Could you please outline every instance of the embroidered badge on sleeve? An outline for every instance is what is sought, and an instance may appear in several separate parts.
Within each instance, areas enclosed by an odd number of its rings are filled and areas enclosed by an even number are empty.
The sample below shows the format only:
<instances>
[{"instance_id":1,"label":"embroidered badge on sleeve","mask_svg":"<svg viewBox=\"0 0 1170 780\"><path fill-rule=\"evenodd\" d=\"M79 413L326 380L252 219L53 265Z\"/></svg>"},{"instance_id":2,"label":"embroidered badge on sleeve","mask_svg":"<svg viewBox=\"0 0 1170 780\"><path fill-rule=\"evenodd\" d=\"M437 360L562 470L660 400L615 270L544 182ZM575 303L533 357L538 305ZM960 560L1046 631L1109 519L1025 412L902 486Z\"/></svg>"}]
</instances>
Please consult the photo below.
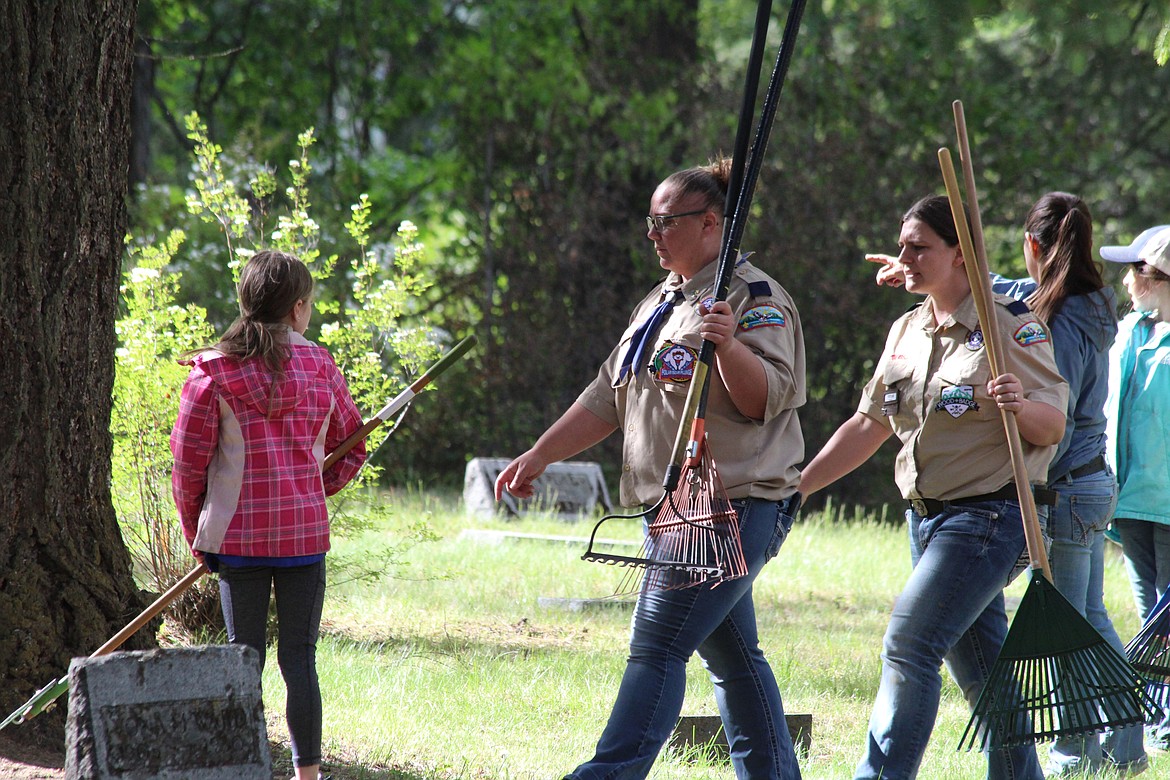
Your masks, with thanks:
<instances>
[{"instance_id":1,"label":"embroidered badge on sleeve","mask_svg":"<svg viewBox=\"0 0 1170 780\"><path fill-rule=\"evenodd\" d=\"M739 331L747 331L764 327L786 327L786 319L784 313L774 306L770 305L760 305L747 310L739 320L738 327Z\"/></svg>"},{"instance_id":2,"label":"embroidered badge on sleeve","mask_svg":"<svg viewBox=\"0 0 1170 780\"><path fill-rule=\"evenodd\" d=\"M1049 340L1048 335L1039 323L1034 321L1023 324L1019 327L1013 335L1014 340L1022 346L1027 347L1036 344L1045 343Z\"/></svg>"}]
</instances>

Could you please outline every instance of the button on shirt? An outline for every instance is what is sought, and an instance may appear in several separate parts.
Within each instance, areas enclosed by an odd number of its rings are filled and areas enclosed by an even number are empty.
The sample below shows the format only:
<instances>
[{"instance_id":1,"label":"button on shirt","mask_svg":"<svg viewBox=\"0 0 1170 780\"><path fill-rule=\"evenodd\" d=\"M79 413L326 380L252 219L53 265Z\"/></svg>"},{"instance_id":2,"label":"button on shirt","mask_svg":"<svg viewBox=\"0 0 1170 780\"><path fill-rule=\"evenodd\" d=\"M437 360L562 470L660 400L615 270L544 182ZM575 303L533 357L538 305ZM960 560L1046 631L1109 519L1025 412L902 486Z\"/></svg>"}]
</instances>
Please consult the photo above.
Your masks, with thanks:
<instances>
[{"instance_id":1,"label":"button on shirt","mask_svg":"<svg viewBox=\"0 0 1170 780\"><path fill-rule=\"evenodd\" d=\"M675 444L690 383L686 363L697 355L702 345L700 304L712 298L718 263L712 262L687 282L673 273L636 306L622 339L600 369L597 377L576 401L624 433L620 500L623 505L653 504L661 498L663 477ZM713 365L705 421L710 453L730 498L753 497L778 500L793 494L800 479L797 465L804 457L803 440L796 411L806 400L803 337L795 304L778 283L743 259L733 273L726 300L740 321L735 337L754 351L764 368L769 388L764 420L751 420L736 409ZM681 290L686 298L674 307L656 336L649 358L616 387L612 385L634 332L670 291Z\"/></svg>"},{"instance_id":2,"label":"button on shirt","mask_svg":"<svg viewBox=\"0 0 1170 780\"><path fill-rule=\"evenodd\" d=\"M891 328L879 365L863 392L858 410L890 429L902 443L895 465L895 480L904 498L952 499L994 492L1012 481L1013 475L1004 427L996 401L988 394L986 385L992 376L973 298L970 294L954 314L937 327L929 301L901 317ZM1003 370L1015 374L1023 385L1025 398L1065 411L1069 388L1057 371L1049 333L1024 304L996 294L994 307L1005 354ZM1022 440L1027 473L1032 484L1044 484L1056 446L1039 447Z\"/></svg>"}]
</instances>

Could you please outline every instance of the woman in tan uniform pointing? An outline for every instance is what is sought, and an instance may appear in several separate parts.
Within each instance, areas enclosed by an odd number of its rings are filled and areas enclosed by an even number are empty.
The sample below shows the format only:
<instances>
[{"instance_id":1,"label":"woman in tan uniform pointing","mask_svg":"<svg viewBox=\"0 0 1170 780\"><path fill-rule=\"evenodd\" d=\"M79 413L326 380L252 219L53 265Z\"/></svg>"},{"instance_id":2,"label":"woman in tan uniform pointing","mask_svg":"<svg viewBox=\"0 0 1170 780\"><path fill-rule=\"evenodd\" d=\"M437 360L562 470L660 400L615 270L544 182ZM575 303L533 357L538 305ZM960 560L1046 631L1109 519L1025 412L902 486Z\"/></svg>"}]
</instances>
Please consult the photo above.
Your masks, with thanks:
<instances>
[{"instance_id":1,"label":"woman in tan uniform pointing","mask_svg":"<svg viewBox=\"0 0 1170 780\"><path fill-rule=\"evenodd\" d=\"M1007 374L992 376L948 201L936 195L919 201L903 216L897 263L904 269L907 291L927 296L925 301L894 323L874 375L864 389L857 412L841 426L803 472L800 490L806 497L862 465L892 434L901 442L894 479L907 502L913 571L894 608L884 641L882 675L870 722L866 751L855 773L856 780L907 780L916 777L937 713L944 660L972 707L1008 633L1003 593L1026 546L1000 407L1016 413L1030 481L1043 487L1048 465L1064 432L1067 385L1058 374L1048 332L1023 303L998 295L993 308L1005 341ZM1034 745L989 752L989 780L1039 780L1042 776ZM1044 517L1052 498L1042 489L1036 492L1038 508Z\"/></svg>"}]
</instances>

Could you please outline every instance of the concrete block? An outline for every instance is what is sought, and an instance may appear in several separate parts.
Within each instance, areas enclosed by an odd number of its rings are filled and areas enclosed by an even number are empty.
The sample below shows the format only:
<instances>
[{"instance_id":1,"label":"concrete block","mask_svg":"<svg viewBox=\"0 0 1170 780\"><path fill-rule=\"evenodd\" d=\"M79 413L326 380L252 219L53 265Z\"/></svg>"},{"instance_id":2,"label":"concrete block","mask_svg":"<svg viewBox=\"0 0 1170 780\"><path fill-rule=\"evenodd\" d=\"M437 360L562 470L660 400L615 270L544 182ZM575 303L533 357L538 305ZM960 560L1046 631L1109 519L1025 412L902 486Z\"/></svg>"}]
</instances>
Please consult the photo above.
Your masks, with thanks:
<instances>
[{"instance_id":1,"label":"concrete block","mask_svg":"<svg viewBox=\"0 0 1170 780\"><path fill-rule=\"evenodd\" d=\"M490 518L499 514L516 518L528 512L552 512L567 520L576 520L593 514L599 509L607 513L613 511L600 466L597 462L563 462L551 464L534 484L536 492L532 498L521 500L506 493L497 505L494 494L494 484L497 477L511 460L502 458L475 458L468 463L465 472L463 499L467 511L474 516Z\"/></svg>"},{"instance_id":2,"label":"concrete block","mask_svg":"<svg viewBox=\"0 0 1170 780\"><path fill-rule=\"evenodd\" d=\"M683 751L701 749L708 751L709 755L720 761L729 761L729 749L720 715L685 715L680 717L667 746L677 751ZM787 726L798 756L808 756L811 747L812 714L786 713Z\"/></svg>"},{"instance_id":3,"label":"concrete block","mask_svg":"<svg viewBox=\"0 0 1170 780\"><path fill-rule=\"evenodd\" d=\"M94 658L74 658L69 669L70 694L66 738L66 778L70 780L271 780L272 772L261 695L259 657L254 650L236 644L111 654Z\"/></svg>"}]
</instances>

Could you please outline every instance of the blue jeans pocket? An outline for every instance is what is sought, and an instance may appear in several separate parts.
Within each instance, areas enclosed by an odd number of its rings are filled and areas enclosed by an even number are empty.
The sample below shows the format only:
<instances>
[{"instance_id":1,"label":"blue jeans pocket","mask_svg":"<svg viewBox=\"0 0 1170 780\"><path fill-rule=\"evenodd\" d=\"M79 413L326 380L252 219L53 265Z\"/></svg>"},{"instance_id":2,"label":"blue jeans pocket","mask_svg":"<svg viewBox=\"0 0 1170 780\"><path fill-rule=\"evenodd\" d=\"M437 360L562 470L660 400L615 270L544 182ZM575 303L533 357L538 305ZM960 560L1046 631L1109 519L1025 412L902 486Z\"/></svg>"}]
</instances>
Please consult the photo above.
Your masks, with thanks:
<instances>
[{"instance_id":1,"label":"blue jeans pocket","mask_svg":"<svg viewBox=\"0 0 1170 780\"><path fill-rule=\"evenodd\" d=\"M798 492L788 499L776 503L777 514L774 533L765 551L765 562L777 556L780 549L791 529L800 506L801 499Z\"/></svg>"},{"instance_id":2,"label":"blue jeans pocket","mask_svg":"<svg viewBox=\"0 0 1170 780\"><path fill-rule=\"evenodd\" d=\"M1092 532L1102 532L1106 530L1111 519L1116 500L1114 495L1075 495L1069 496L1070 509L1075 523L1085 537L1089 537Z\"/></svg>"}]
</instances>

